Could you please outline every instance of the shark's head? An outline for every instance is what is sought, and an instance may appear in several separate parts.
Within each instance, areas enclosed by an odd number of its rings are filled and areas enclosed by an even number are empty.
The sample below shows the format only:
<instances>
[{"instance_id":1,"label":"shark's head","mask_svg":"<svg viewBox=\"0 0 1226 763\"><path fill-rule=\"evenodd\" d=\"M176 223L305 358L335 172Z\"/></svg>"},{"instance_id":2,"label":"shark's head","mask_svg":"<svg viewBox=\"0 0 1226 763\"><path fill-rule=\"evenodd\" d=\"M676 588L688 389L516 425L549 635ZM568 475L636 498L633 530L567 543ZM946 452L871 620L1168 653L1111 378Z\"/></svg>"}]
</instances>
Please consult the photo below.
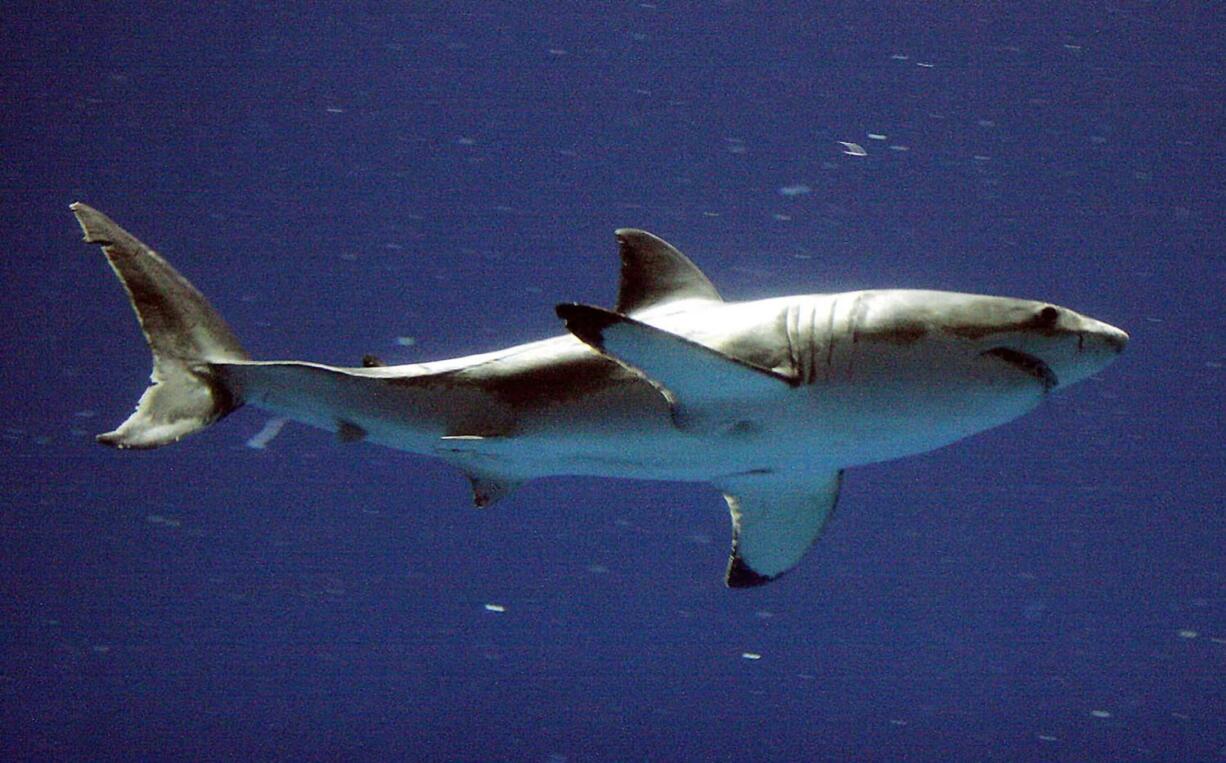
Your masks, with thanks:
<instances>
[{"instance_id":1,"label":"shark's head","mask_svg":"<svg viewBox=\"0 0 1226 763\"><path fill-rule=\"evenodd\" d=\"M956 293L915 291L896 301L889 315L879 316L887 323L896 322L901 326L920 324L927 331L934 331L953 339L963 352L980 356L990 361L1004 363L1032 376L1048 390L1076 383L1102 370L1122 352L1130 339L1125 332L1108 324L1053 304L1028 300Z\"/></svg>"},{"instance_id":2,"label":"shark's head","mask_svg":"<svg viewBox=\"0 0 1226 763\"><path fill-rule=\"evenodd\" d=\"M1011 363L1044 379L1051 388L1070 385L1096 374L1112 362L1125 348L1129 339L1128 334L1118 328L1063 307L1047 303L1003 298L979 297L970 299L967 308L969 323L952 328L977 344L985 356Z\"/></svg>"},{"instance_id":3,"label":"shark's head","mask_svg":"<svg viewBox=\"0 0 1226 763\"><path fill-rule=\"evenodd\" d=\"M1076 383L1102 370L1122 352L1129 338L1122 330L1064 308L1044 302L948 292L912 290L881 290L838 296L842 306L830 312L831 341L827 347L815 341L817 371L814 400L821 418L843 418L857 434L848 451L852 463L864 463L923 452L1011 421L1037 406L1054 389ZM802 332L789 327L791 347Z\"/></svg>"}]
</instances>

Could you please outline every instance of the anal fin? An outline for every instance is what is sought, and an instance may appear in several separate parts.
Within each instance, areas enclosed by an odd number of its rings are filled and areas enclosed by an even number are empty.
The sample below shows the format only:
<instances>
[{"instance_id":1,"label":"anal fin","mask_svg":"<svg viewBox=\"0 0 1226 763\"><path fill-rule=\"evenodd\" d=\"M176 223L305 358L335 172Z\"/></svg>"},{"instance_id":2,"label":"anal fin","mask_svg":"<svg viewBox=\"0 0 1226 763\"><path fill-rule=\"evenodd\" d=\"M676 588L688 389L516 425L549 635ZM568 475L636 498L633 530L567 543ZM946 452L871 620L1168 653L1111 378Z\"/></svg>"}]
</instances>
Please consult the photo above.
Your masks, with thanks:
<instances>
[{"instance_id":1,"label":"anal fin","mask_svg":"<svg viewBox=\"0 0 1226 763\"><path fill-rule=\"evenodd\" d=\"M496 476L479 472L469 471L467 475L472 488L474 506L478 508L484 508L492 505L515 491L522 482L517 479L511 479L501 476Z\"/></svg>"},{"instance_id":2,"label":"anal fin","mask_svg":"<svg viewBox=\"0 0 1226 763\"><path fill-rule=\"evenodd\" d=\"M524 480L520 477L511 475L502 467L505 463L497 454L489 452L486 446L491 442L497 442L500 438L477 435L448 435L440 438L435 454L464 471L471 485L474 506L484 508L492 505L515 491Z\"/></svg>"}]
</instances>

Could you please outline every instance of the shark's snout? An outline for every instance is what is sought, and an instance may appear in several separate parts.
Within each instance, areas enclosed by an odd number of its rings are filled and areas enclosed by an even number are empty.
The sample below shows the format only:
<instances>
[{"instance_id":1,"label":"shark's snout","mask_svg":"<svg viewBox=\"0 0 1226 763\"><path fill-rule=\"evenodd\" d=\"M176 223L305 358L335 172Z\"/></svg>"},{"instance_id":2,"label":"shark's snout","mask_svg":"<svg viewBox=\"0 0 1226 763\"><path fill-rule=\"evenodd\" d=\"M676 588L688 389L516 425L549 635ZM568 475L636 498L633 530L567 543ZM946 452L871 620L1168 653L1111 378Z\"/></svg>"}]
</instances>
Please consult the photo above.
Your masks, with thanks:
<instances>
[{"instance_id":1,"label":"shark's snout","mask_svg":"<svg viewBox=\"0 0 1226 763\"><path fill-rule=\"evenodd\" d=\"M1111 364L1127 347L1130 337L1126 332L1107 323L1083 316L1077 316L1077 321L1072 324L1064 337L1075 338L1075 343L1059 342L1046 349L1036 347L1036 353L1052 366L1063 385L1071 384L1089 377Z\"/></svg>"},{"instance_id":2,"label":"shark's snout","mask_svg":"<svg viewBox=\"0 0 1226 763\"><path fill-rule=\"evenodd\" d=\"M1087 350L1097 349L1098 353L1106 352L1113 356L1122 353L1129 343L1130 337L1126 332L1114 326L1098 320L1082 316L1083 325L1077 328L1077 332L1082 338L1082 343Z\"/></svg>"},{"instance_id":3,"label":"shark's snout","mask_svg":"<svg viewBox=\"0 0 1226 763\"><path fill-rule=\"evenodd\" d=\"M1123 352L1129 342L1130 338L1126 332L1108 324L1102 324L1104 329L1103 338L1106 344L1118 354Z\"/></svg>"}]
</instances>

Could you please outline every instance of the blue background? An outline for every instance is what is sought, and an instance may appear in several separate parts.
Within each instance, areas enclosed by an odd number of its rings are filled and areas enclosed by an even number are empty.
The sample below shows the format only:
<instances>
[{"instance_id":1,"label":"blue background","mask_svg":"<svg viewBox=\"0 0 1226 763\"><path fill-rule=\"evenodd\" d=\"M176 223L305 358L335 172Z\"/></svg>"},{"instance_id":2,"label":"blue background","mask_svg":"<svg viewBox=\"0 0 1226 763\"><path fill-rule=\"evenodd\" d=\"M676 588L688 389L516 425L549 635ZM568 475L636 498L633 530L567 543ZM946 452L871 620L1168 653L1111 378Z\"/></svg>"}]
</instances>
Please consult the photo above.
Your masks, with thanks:
<instances>
[{"instance_id":1,"label":"blue background","mask_svg":"<svg viewBox=\"0 0 1226 763\"><path fill-rule=\"evenodd\" d=\"M5 410L0 447L0 749L6 759L821 760L1212 760L1226 758L1225 408L1223 15L1218 3L1104 3L287 3L5 3L0 74ZM439 462L367 446L339 446L326 434L292 425L263 452L243 445L267 419L247 410L173 448L133 454L97 447L91 436L119 424L143 389L150 361L123 294L66 209L76 199L98 207L164 254L205 292L256 356L353 364L367 351L401 362L467 354L558 333L556 301L612 302L616 284L615 227L646 227L690 254L729 298L890 286L941 288L1052 300L1128 329L1133 344L1116 364L1011 425L920 457L850 471L837 518L801 568L766 588L730 592L720 584L729 531L723 500L707 486L568 478L537 480L489 511L470 509L466 480ZM860 143L868 156L847 156L837 141Z\"/></svg>"}]
</instances>

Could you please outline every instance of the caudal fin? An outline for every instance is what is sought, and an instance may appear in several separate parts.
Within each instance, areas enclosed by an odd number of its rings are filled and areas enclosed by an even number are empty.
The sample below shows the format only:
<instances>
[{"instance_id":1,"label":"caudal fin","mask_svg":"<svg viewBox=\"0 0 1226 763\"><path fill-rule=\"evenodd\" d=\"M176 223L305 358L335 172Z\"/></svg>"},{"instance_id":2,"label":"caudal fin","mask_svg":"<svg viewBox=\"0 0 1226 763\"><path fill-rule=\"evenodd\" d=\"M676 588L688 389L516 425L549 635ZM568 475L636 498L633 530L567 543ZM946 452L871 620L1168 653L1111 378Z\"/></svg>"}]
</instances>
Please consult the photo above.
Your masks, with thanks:
<instances>
[{"instance_id":1,"label":"caudal fin","mask_svg":"<svg viewBox=\"0 0 1226 763\"><path fill-rule=\"evenodd\" d=\"M140 399L134 413L115 430L96 436L99 442L119 448L153 448L172 443L216 421L243 403L212 370L211 363L250 359L226 323L201 294L163 258L97 210L78 202L70 206L83 230L85 242L100 244L111 266L127 292L153 356L152 382Z\"/></svg>"}]
</instances>

